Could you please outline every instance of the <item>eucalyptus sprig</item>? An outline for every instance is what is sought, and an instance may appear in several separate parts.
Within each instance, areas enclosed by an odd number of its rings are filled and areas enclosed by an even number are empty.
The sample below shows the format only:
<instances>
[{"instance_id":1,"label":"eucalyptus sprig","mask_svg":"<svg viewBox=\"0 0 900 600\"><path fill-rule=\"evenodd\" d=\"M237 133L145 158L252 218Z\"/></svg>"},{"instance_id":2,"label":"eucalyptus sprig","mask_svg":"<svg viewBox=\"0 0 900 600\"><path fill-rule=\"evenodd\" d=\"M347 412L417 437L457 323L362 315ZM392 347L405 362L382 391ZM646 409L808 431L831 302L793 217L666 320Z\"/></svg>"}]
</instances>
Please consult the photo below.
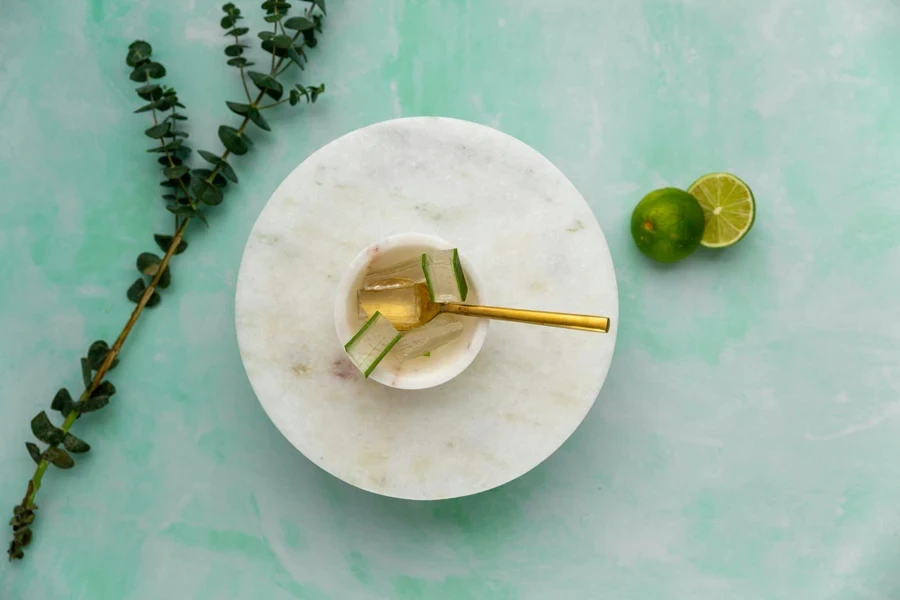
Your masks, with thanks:
<instances>
[{"instance_id":1,"label":"eucalyptus sprig","mask_svg":"<svg viewBox=\"0 0 900 600\"><path fill-rule=\"evenodd\" d=\"M169 287L172 280L170 263L173 257L188 249L185 233L195 219L208 225L204 213L208 208L222 203L227 182L238 183L236 172L228 160L231 155L242 156L254 145L246 130L250 123L266 132L272 130L261 112L287 102L293 106L301 102L314 103L324 91L324 85L308 87L296 83L285 93L284 75L295 65L302 71L307 61L306 50L316 46L326 8L324 0L301 0L309 5L299 16L288 16L292 4L282 1L266 0L261 6L273 30L259 32L260 44L270 65L267 72L250 70L254 64L243 55L250 45L243 42L250 29L238 25L242 18L240 9L230 2L224 5L220 25L234 42L226 47L227 64L238 69L247 102L225 102L229 109L242 118L237 127L223 124L218 129L218 136L224 147L222 152L196 151L210 168L191 168L188 164L192 151L184 141L190 136L181 127L188 118L175 89L159 83L166 75L165 66L153 60L151 44L137 40L128 47L126 62L132 69L129 79L141 85L134 91L145 103L133 112L151 114L153 124L143 133L154 142L148 152L156 154L164 178L161 183L166 209L175 216L172 234L155 234L154 239L163 255L142 251L135 260L140 276L127 288L126 297L137 305L111 347L103 340L94 341L80 360L83 389L76 401L67 388L61 388L51 401L51 408L63 417L62 425L57 428L44 410L31 420L31 432L46 448L29 441L24 445L37 466L21 503L14 507L12 522L13 537L8 550L10 560L24 558L24 548L32 541L37 496L43 477L51 465L64 470L72 468L75 462L72 455L88 452L91 446L69 432L74 423L84 415L106 407L117 390L105 377L116 366L123 345L144 309L158 306L163 298L159 292ZM259 92L251 94L250 82Z\"/></svg>"}]
</instances>

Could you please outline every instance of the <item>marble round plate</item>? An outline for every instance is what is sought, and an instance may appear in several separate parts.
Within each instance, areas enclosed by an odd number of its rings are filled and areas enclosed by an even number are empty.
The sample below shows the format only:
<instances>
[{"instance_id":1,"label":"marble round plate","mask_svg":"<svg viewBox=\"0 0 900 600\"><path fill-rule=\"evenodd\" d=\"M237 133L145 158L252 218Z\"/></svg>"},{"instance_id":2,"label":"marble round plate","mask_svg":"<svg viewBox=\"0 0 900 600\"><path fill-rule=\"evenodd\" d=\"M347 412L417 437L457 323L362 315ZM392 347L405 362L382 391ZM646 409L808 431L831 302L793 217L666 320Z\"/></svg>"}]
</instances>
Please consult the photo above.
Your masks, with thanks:
<instances>
[{"instance_id":1,"label":"marble round plate","mask_svg":"<svg viewBox=\"0 0 900 600\"><path fill-rule=\"evenodd\" d=\"M287 439L314 463L347 483L381 495L422 500L453 498L488 490L522 475L551 455L584 419L605 380L614 350L618 320L618 302L614 268L604 236L588 205L567 178L538 152L512 137L482 125L448 118L409 118L383 122L349 133L319 150L297 167L274 192L255 224L244 251L236 292L236 324L241 356L253 388L268 416ZM347 358L333 328L332 314L337 283L353 257L370 243L401 231L436 235L459 247L477 266L493 305L605 315L613 321L608 335L494 321L481 353L465 371L446 384L425 390L398 390L365 380Z\"/></svg>"}]
</instances>

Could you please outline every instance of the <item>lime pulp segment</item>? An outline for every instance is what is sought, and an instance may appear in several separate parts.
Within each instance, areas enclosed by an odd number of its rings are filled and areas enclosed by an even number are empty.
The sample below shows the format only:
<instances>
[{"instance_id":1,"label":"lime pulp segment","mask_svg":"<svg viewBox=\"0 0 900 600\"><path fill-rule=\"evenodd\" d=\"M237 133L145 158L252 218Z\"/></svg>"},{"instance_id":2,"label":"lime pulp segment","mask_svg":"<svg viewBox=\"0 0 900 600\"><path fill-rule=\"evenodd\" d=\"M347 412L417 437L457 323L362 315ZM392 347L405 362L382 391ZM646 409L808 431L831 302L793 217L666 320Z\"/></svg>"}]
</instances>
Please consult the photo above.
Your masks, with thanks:
<instances>
[{"instance_id":1,"label":"lime pulp segment","mask_svg":"<svg viewBox=\"0 0 900 600\"><path fill-rule=\"evenodd\" d=\"M700 178L689 187L688 192L695 197L703 210L706 223L701 244L707 247L718 248L730 246L744 237L752 226L755 219L755 201L751 190L741 179L729 173L713 173Z\"/></svg>"}]
</instances>

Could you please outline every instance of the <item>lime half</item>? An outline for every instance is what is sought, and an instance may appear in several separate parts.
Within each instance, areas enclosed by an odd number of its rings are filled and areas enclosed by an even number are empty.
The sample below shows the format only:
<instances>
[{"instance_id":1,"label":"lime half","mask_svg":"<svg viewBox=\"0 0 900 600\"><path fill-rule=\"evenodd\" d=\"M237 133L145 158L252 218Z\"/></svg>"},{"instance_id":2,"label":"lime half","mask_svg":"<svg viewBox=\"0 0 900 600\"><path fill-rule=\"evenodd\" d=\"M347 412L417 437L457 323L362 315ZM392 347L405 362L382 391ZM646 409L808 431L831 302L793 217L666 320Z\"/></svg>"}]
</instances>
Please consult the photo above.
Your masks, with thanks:
<instances>
[{"instance_id":1,"label":"lime half","mask_svg":"<svg viewBox=\"0 0 900 600\"><path fill-rule=\"evenodd\" d=\"M363 373L366 379L381 361L401 338L400 334L387 319L380 312L376 312L345 346L345 350L351 359Z\"/></svg>"},{"instance_id":2,"label":"lime half","mask_svg":"<svg viewBox=\"0 0 900 600\"><path fill-rule=\"evenodd\" d=\"M745 236L755 221L755 200L749 187L737 177L728 173L712 173L701 177L688 188L688 192L695 197L703 210L706 223L701 243L704 247L721 248L733 245Z\"/></svg>"}]
</instances>

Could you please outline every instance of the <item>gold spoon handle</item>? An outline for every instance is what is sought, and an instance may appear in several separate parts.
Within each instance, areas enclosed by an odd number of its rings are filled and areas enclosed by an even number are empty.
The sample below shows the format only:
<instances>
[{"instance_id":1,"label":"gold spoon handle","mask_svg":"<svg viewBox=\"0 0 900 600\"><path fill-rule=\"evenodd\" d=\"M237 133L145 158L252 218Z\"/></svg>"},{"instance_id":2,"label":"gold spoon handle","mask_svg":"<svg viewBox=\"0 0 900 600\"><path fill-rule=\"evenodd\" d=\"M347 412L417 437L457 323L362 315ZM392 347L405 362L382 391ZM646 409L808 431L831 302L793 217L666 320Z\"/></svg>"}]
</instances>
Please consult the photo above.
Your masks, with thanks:
<instances>
[{"instance_id":1,"label":"gold spoon handle","mask_svg":"<svg viewBox=\"0 0 900 600\"><path fill-rule=\"evenodd\" d=\"M440 312L517 322L542 325L605 333L609 331L609 319L606 317L575 314L482 306L451 303L440 304Z\"/></svg>"}]
</instances>

